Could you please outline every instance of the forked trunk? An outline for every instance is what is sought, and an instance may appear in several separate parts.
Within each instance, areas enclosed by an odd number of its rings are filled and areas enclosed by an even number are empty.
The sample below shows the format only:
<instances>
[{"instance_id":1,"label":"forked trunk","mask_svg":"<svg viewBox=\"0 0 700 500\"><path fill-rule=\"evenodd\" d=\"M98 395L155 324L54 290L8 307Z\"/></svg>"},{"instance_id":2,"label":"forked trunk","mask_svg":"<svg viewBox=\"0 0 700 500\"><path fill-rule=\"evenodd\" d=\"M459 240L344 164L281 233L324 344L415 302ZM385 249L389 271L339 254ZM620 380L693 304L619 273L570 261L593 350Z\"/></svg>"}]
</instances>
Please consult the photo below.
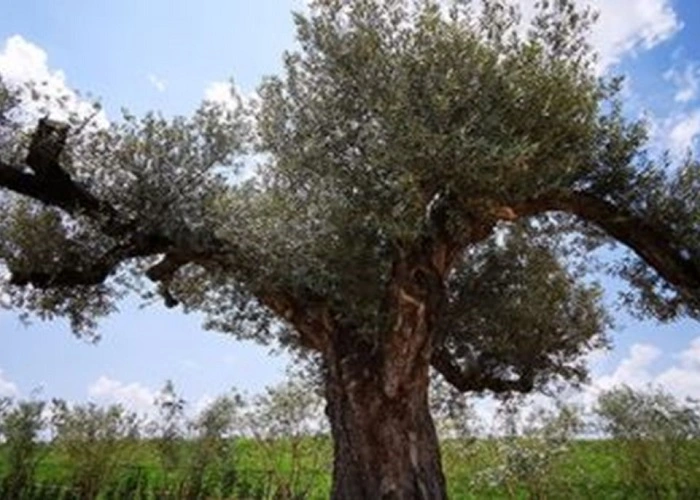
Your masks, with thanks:
<instances>
[{"instance_id":1,"label":"forked trunk","mask_svg":"<svg viewBox=\"0 0 700 500\"><path fill-rule=\"evenodd\" d=\"M386 499L445 499L446 492L436 431L429 411L428 398L428 361L417 362L387 390L386 369L385 355L373 354L367 347L360 344L348 349L335 350L326 360L328 413L334 445L334 462L332 498L336 500Z\"/></svg>"}]
</instances>

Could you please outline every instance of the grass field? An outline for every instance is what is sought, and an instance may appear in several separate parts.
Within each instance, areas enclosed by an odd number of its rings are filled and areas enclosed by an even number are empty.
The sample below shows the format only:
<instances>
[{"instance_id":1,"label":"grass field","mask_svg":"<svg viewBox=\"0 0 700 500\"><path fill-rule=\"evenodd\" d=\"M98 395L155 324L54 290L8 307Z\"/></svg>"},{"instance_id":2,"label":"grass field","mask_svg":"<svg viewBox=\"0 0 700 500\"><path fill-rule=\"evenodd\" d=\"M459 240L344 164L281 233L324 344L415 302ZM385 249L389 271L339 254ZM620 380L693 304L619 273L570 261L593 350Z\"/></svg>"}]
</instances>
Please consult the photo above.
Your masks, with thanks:
<instances>
[{"instance_id":1,"label":"grass field","mask_svg":"<svg viewBox=\"0 0 700 500\"><path fill-rule=\"evenodd\" d=\"M224 499L322 499L330 497L333 448L330 437L319 428L321 405L303 385L291 383L247 402L235 395L218 398L196 416L186 416L183 402L167 384L160 414L147 420L116 405L105 407L52 401L50 413L42 401L5 402L0 411L0 487L0 499ZM454 414L437 409L443 464L450 499L700 499L700 403L690 400L683 402L660 390L636 391L623 387L601 393L592 412L564 402L526 415L517 399L506 403L490 422L493 430L485 431L484 422L457 404ZM594 435L602 439L582 439Z\"/></svg>"},{"instance_id":2,"label":"grass field","mask_svg":"<svg viewBox=\"0 0 700 500\"><path fill-rule=\"evenodd\" d=\"M450 497L455 499L506 498L587 498L593 499L640 498L700 498L700 442L680 442L675 450L661 449L652 442L625 442L610 440L570 442L564 450L543 449L546 443L518 438L517 442L504 440L448 441L443 444L443 459ZM24 498L278 498L328 499L330 487L331 445L327 437L308 437L293 443L283 441L262 443L251 439L237 439L230 449L230 456L222 462L196 467L196 451L189 442L181 445L181 465L165 471L153 442L137 441L122 449L122 457L128 456L130 460L112 463L100 473L96 467L91 477L49 446L42 450L33 481L34 488L22 494ZM5 459L0 462L0 477L5 475Z\"/></svg>"}]
</instances>

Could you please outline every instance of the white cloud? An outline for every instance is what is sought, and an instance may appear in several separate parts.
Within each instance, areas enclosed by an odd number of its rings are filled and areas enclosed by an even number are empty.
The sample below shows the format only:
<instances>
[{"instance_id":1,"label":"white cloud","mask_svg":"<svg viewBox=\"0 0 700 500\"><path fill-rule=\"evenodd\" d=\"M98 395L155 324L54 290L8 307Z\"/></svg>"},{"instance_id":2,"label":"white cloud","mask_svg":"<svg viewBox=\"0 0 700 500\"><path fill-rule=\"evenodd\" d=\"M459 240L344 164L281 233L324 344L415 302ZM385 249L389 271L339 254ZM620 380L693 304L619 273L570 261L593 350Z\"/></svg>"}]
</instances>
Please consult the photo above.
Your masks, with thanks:
<instances>
[{"instance_id":1,"label":"white cloud","mask_svg":"<svg viewBox=\"0 0 700 500\"><path fill-rule=\"evenodd\" d=\"M681 29L682 24L675 11L670 0L589 0L589 4L600 12L600 18L592 36L592 42L600 54L600 63L604 69L620 61L624 56L635 53L641 50L648 50L668 39Z\"/></svg>"},{"instance_id":2,"label":"white cloud","mask_svg":"<svg viewBox=\"0 0 700 500\"><path fill-rule=\"evenodd\" d=\"M692 62L688 62L683 70L674 66L663 75L664 79L672 83L676 88L674 100L679 103L686 103L694 100L698 97L698 93L700 89L700 66L696 63Z\"/></svg>"},{"instance_id":3,"label":"white cloud","mask_svg":"<svg viewBox=\"0 0 700 500\"><path fill-rule=\"evenodd\" d=\"M88 387L88 395L92 398L99 400L101 403L114 404L121 404L130 410L142 413L148 413L153 410L156 393L148 388L137 382L127 384L103 375Z\"/></svg>"},{"instance_id":4,"label":"white cloud","mask_svg":"<svg viewBox=\"0 0 700 500\"><path fill-rule=\"evenodd\" d=\"M688 348L679 355L679 358L683 367L694 370L700 372L700 337L693 339Z\"/></svg>"},{"instance_id":5,"label":"white cloud","mask_svg":"<svg viewBox=\"0 0 700 500\"><path fill-rule=\"evenodd\" d=\"M198 416L216 400L216 398L207 393L205 393L197 399L192 407L190 414L194 417Z\"/></svg>"},{"instance_id":6,"label":"white cloud","mask_svg":"<svg viewBox=\"0 0 700 500\"><path fill-rule=\"evenodd\" d=\"M599 395L603 392L618 386L625 385L637 390L646 390L650 387L660 387L682 401L687 397L700 399L700 337L696 337L685 349L676 354L666 353L656 346L649 344L633 344L627 354L611 372L593 377L591 383L583 387L582 391L568 389L558 395L557 399L571 404L580 405L587 409L593 408ZM474 407L480 423L485 426L479 432L499 434L503 432L503 421L498 412L500 403L492 397L482 397L474 400ZM519 406L521 422L526 422L536 409L554 410L554 399L540 393L535 393L524 398ZM669 358L675 360L675 364L662 369L656 367ZM595 354L588 359L596 361L599 355Z\"/></svg>"},{"instance_id":7,"label":"white cloud","mask_svg":"<svg viewBox=\"0 0 700 500\"><path fill-rule=\"evenodd\" d=\"M689 397L696 398L700 398L700 336L692 341L687 349L678 354L679 364L664 371L656 377L655 382L672 392L677 396L683 398Z\"/></svg>"},{"instance_id":8,"label":"white cloud","mask_svg":"<svg viewBox=\"0 0 700 500\"><path fill-rule=\"evenodd\" d=\"M104 375L88 386L88 396L98 404L120 404L130 410L149 417L155 417L157 412L156 400L160 394L160 390L154 390L138 382L126 383ZM208 393L204 393L197 398L186 404L185 411L188 418L194 417L207 407L214 401L215 397ZM182 395L177 390L178 396Z\"/></svg>"},{"instance_id":9,"label":"white cloud","mask_svg":"<svg viewBox=\"0 0 700 500\"><path fill-rule=\"evenodd\" d=\"M670 38L683 27L675 11L670 0L578 0L579 5L588 6L600 14L598 21L593 28L590 41L599 54L599 67L602 72L617 63L626 56L650 49ZM535 9L533 0L518 0L525 23L534 16Z\"/></svg>"},{"instance_id":10,"label":"white cloud","mask_svg":"<svg viewBox=\"0 0 700 500\"><path fill-rule=\"evenodd\" d=\"M668 121L668 142L670 150L677 155L683 155L689 150L694 150L697 137L700 135L700 108L688 113L681 113L672 117Z\"/></svg>"},{"instance_id":11,"label":"white cloud","mask_svg":"<svg viewBox=\"0 0 700 500\"><path fill-rule=\"evenodd\" d=\"M627 357L623 359L615 370L610 374L600 376L594 379L586 394L588 400L596 396L601 392L623 384L638 389L644 389L649 386L659 386L681 399L688 397L700 398L700 337L697 337L683 350L674 357L678 362L660 371L653 371L653 366L662 356L662 351L657 347L646 344L636 344L632 346Z\"/></svg>"},{"instance_id":12,"label":"white cloud","mask_svg":"<svg viewBox=\"0 0 700 500\"><path fill-rule=\"evenodd\" d=\"M7 84L24 89L23 96L23 109L29 118L36 118L49 112L52 118L65 120L72 112L83 118L93 117L93 121L100 126L107 126L106 116L103 111L96 113L91 102L81 98L77 93L68 86L64 72L59 69L51 69L48 64L48 55L41 47L28 41L18 34L8 38L0 49L0 75ZM47 99L39 100L32 99L31 94L24 86L30 83L35 84L36 88Z\"/></svg>"},{"instance_id":13,"label":"white cloud","mask_svg":"<svg viewBox=\"0 0 700 500\"><path fill-rule=\"evenodd\" d=\"M690 397L696 399L700 397L700 370L694 370L682 367L672 367L658 376L655 382L680 399L684 399Z\"/></svg>"},{"instance_id":14,"label":"white cloud","mask_svg":"<svg viewBox=\"0 0 700 500\"><path fill-rule=\"evenodd\" d=\"M0 370L0 397L17 397L19 394L19 390L16 384L5 378L4 374L2 370Z\"/></svg>"},{"instance_id":15,"label":"white cloud","mask_svg":"<svg viewBox=\"0 0 700 500\"><path fill-rule=\"evenodd\" d=\"M635 344L630 349L628 357L622 360L618 366L612 374L601 376L594 380L592 385L596 391L607 390L615 386L623 384L636 387L643 387L652 382L653 378L650 369L653 363L661 357L662 351L653 345L645 344Z\"/></svg>"},{"instance_id":16,"label":"white cloud","mask_svg":"<svg viewBox=\"0 0 700 500\"><path fill-rule=\"evenodd\" d=\"M158 91L163 93L166 89L167 85L166 81L156 76L156 75L152 73L147 75L148 82Z\"/></svg>"},{"instance_id":17,"label":"white cloud","mask_svg":"<svg viewBox=\"0 0 700 500\"><path fill-rule=\"evenodd\" d=\"M204 95L205 100L220 104L231 109L236 109L239 103L236 97L235 88L231 82L225 81L217 81L209 84L205 90Z\"/></svg>"},{"instance_id":18,"label":"white cloud","mask_svg":"<svg viewBox=\"0 0 700 500\"><path fill-rule=\"evenodd\" d=\"M46 85L60 94L70 92L65 83L65 76L61 70L52 71L47 67L48 57L44 50L28 41L18 34L7 38L0 54L0 72L4 78L12 82L22 83L27 81L46 82Z\"/></svg>"},{"instance_id":19,"label":"white cloud","mask_svg":"<svg viewBox=\"0 0 700 500\"><path fill-rule=\"evenodd\" d=\"M696 108L689 111L680 110L675 108L665 118L657 117L652 113L648 112L644 115L649 126L650 140L651 149L656 153L660 153L664 151L670 151L676 160L682 159L689 151L693 152L697 151L697 141L700 134L700 108Z\"/></svg>"}]
</instances>

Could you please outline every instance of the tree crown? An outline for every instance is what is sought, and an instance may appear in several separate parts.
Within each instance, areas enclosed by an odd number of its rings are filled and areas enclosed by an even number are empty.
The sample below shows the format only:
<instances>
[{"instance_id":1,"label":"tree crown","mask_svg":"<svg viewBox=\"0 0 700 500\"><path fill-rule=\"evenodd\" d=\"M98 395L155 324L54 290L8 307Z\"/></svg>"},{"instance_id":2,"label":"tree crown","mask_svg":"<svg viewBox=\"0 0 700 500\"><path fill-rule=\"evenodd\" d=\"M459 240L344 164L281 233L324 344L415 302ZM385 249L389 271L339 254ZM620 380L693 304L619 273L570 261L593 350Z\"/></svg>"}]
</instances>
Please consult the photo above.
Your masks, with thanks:
<instances>
[{"instance_id":1,"label":"tree crown","mask_svg":"<svg viewBox=\"0 0 700 500\"><path fill-rule=\"evenodd\" d=\"M229 108L206 102L190 118L132 117L106 127L82 127L76 116L65 129L45 119L33 134L15 124L16 95L0 84L0 185L6 189L0 202L6 216L0 223L0 258L11 274L2 287L11 304L44 317L67 316L76 332L94 331L94 318L115 310L115 301L133 289L152 296L143 276L156 283L166 303L204 312L209 327L267 341L273 328L285 341L320 348L313 332L330 321L365 338L379 338L393 317L386 298L402 265L410 266L416 282L435 280L443 297L437 324L435 366L455 385L474 390L515 388L512 384L493 384L518 373L522 391L556 377L583 379L580 355L603 342L607 320L598 289L574 270L572 252L615 241L632 250L608 270L630 281L629 303L636 311L663 319L700 313L700 167L690 156L680 165L647 154L645 123L626 121L619 98L620 80L599 78L587 36L596 15L569 0L541 1L528 25L515 8L502 1L370 0L315 0L308 14L295 14L299 48L284 55L284 75L264 79L256 100ZM232 182L232 175L245 162L257 164L257 176L243 182Z\"/></svg>"}]
</instances>

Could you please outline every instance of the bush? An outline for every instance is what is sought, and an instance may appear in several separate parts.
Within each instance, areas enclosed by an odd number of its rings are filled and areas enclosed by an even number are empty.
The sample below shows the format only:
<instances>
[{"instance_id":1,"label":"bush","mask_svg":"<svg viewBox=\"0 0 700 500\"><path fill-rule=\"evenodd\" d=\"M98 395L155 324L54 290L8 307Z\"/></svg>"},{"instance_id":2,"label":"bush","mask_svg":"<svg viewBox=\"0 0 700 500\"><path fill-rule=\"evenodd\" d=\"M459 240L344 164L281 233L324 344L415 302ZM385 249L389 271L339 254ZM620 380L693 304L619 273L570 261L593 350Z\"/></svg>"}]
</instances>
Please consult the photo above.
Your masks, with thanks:
<instances>
[{"instance_id":1,"label":"bush","mask_svg":"<svg viewBox=\"0 0 700 500\"><path fill-rule=\"evenodd\" d=\"M324 403L318 393L318 388L313 379L293 375L289 380L275 387L268 387L265 393L254 398L252 408L245 414L246 429L255 439L256 445L262 453L262 459L269 474L269 483L273 497L283 499L306 498L317 482L317 471L320 465L326 458L324 446L320 446L312 436L325 432L327 420L322 410Z\"/></svg>"},{"instance_id":2,"label":"bush","mask_svg":"<svg viewBox=\"0 0 700 500\"><path fill-rule=\"evenodd\" d=\"M1 406L0 434L5 442L7 471L2 480L2 498L22 498L34 484L36 467L43 451L39 436L45 425L44 413L45 403L38 401L22 401L13 406L7 399Z\"/></svg>"},{"instance_id":3,"label":"bush","mask_svg":"<svg viewBox=\"0 0 700 500\"><path fill-rule=\"evenodd\" d=\"M530 415L526 424L522 423L523 416L519 406L522 402L520 398L505 400L499 411L505 436L494 441L494 452L499 463L482 471L476 477L472 484L474 489L495 488L506 491L510 497L518 497L525 493L528 498L547 498L554 495L559 495L570 487L559 473L567 460L572 442L582 429L583 421L581 408L555 400L553 408L536 408Z\"/></svg>"},{"instance_id":4,"label":"bush","mask_svg":"<svg viewBox=\"0 0 700 500\"><path fill-rule=\"evenodd\" d=\"M192 450L187 467L182 494L184 498L197 498L202 495L211 496L212 492L220 485L227 492L219 492L224 496L232 491L232 484L236 478L235 457L233 453L234 443L231 434L234 430L239 420L239 411L243 404L243 400L238 394L234 394L221 396L204 408L190 426L193 433Z\"/></svg>"},{"instance_id":5,"label":"bush","mask_svg":"<svg viewBox=\"0 0 700 500\"><path fill-rule=\"evenodd\" d=\"M700 485L700 458L697 452L697 441L700 437L700 408L696 402L690 401L682 402L663 390L651 388L645 391L634 390L625 385L602 393L597 400L596 412L600 420L600 429L614 439L615 447L621 451L623 482L649 491L660 488L665 491L682 492Z\"/></svg>"},{"instance_id":6,"label":"bush","mask_svg":"<svg viewBox=\"0 0 700 500\"><path fill-rule=\"evenodd\" d=\"M70 472L72 485L83 498L94 498L100 491L114 480L118 464L129 459L129 452L139 437L139 420L136 414L128 412L120 405L113 405L103 408L92 404L71 406L61 400L54 400L52 406L52 415L51 420L54 431L53 444L65 459L65 464Z\"/></svg>"},{"instance_id":7,"label":"bush","mask_svg":"<svg viewBox=\"0 0 700 500\"><path fill-rule=\"evenodd\" d=\"M185 399L178 395L172 382L168 379L153 403L158 410L158 419L150 424L150 432L156 437L155 441L162 467L166 473L171 473L181 467L183 443L185 436L185 408L187 403Z\"/></svg>"}]
</instances>

